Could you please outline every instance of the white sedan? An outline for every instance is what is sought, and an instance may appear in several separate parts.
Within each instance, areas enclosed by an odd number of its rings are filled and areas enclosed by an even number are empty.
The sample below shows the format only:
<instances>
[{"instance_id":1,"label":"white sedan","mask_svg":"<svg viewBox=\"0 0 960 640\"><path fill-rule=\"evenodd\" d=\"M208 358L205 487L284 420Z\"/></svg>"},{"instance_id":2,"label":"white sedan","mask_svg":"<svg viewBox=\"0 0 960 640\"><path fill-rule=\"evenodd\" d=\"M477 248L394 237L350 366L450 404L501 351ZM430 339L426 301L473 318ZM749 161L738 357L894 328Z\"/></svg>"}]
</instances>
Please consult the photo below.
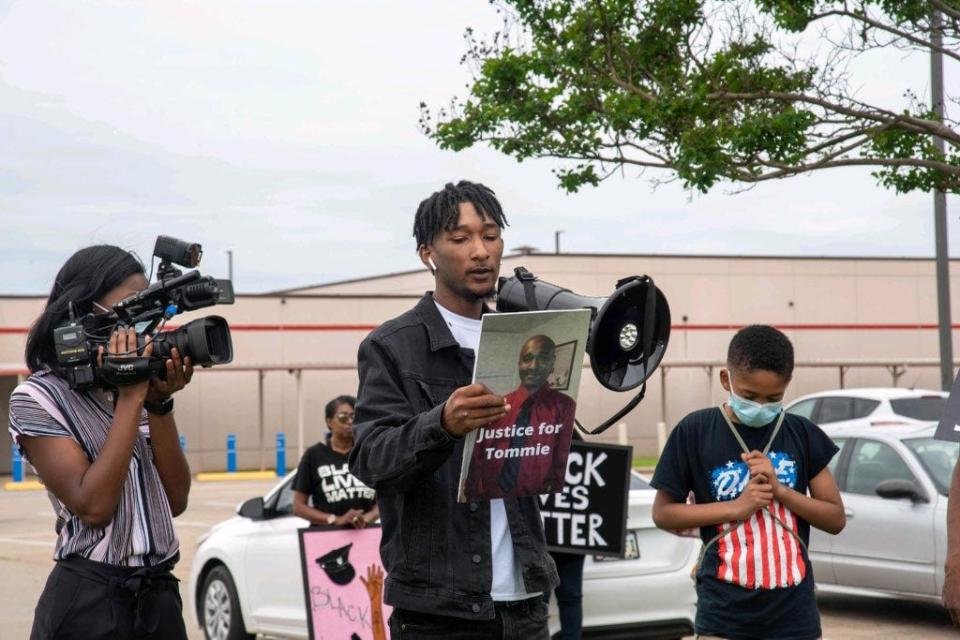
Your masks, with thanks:
<instances>
[{"instance_id":1,"label":"white sedan","mask_svg":"<svg viewBox=\"0 0 960 640\"><path fill-rule=\"evenodd\" d=\"M927 599L939 602L943 583L946 552L946 511L951 474L958 457L958 444L934 439L936 424L885 428L865 427L845 427L831 432L831 437L841 449L829 465L842 494L847 519L846 528L836 537L811 528L810 554L819 591Z\"/></svg>"},{"instance_id":2,"label":"white sedan","mask_svg":"<svg viewBox=\"0 0 960 640\"><path fill-rule=\"evenodd\" d=\"M190 572L191 609L208 640L242 640L261 634L293 638L308 638L297 530L309 524L292 514L292 472L264 497L251 498L239 507L238 515L214 526L201 540ZM633 473L629 501L627 559L586 559L584 570L584 622L586 637L677 638L693 632L696 596L690 575L701 542L697 538L681 537L657 529L652 522L651 509L655 493L642 475ZM554 632L559 629L554 598L549 625Z\"/></svg>"},{"instance_id":3,"label":"white sedan","mask_svg":"<svg viewBox=\"0 0 960 640\"><path fill-rule=\"evenodd\" d=\"M819 392L800 397L786 407L787 412L807 418L831 434L835 429L856 426L886 427L923 424L940 419L948 394L942 391L898 388L854 388Z\"/></svg>"}]
</instances>

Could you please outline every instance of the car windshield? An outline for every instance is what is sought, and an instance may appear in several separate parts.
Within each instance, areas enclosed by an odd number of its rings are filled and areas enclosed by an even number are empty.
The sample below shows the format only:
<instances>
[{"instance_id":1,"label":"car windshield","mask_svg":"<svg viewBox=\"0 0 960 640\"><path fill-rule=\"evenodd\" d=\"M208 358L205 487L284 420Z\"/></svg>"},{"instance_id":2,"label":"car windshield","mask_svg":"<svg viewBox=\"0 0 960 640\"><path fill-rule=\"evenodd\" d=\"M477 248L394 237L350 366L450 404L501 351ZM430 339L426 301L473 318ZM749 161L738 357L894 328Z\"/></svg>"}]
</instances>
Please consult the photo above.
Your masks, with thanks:
<instances>
[{"instance_id":1,"label":"car windshield","mask_svg":"<svg viewBox=\"0 0 960 640\"><path fill-rule=\"evenodd\" d=\"M889 401L894 412L899 415L919 420L930 421L936 421L940 419L942 415L944 406L946 402L946 398L938 396L923 396L925 397L893 399Z\"/></svg>"},{"instance_id":2,"label":"car windshield","mask_svg":"<svg viewBox=\"0 0 960 640\"><path fill-rule=\"evenodd\" d=\"M960 443L937 440L931 437L903 440L909 449L914 453L931 477L938 490L942 495L947 496L951 480L951 475L960 451Z\"/></svg>"}]
</instances>

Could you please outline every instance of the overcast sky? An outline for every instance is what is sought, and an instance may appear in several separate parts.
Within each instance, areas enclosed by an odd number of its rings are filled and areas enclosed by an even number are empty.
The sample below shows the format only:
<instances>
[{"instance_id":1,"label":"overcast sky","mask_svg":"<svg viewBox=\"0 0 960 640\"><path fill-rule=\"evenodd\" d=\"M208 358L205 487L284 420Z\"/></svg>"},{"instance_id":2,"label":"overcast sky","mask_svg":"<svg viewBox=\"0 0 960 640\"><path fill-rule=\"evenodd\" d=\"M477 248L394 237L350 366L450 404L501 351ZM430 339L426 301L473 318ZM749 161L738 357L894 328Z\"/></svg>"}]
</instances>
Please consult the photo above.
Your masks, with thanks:
<instances>
[{"instance_id":1,"label":"overcast sky","mask_svg":"<svg viewBox=\"0 0 960 640\"><path fill-rule=\"evenodd\" d=\"M557 190L549 159L522 163L482 147L458 154L441 151L416 129L420 101L439 107L463 92L470 75L460 64L465 26L489 33L500 24L487 0L322 1L170 0L160 3L0 0L0 293L46 293L59 266L76 248L101 241L121 245L148 259L158 232L201 242L206 250L202 271L220 277L227 275L226 249L233 249L235 282L239 292L258 292L419 267L410 228L417 203L445 182L469 177L494 187L508 213L507 248L528 244L552 251L555 230L563 229L562 250L585 252L905 256L933 255L932 198L925 194L898 196L877 186L866 169L853 169L767 184L738 195L721 186L705 197L670 184L653 191L648 179L630 172L572 196ZM927 59L889 52L859 68L863 97L896 100L908 86L922 95L928 90ZM949 198L952 252L960 249L960 200ZM951 69L947 84L958 79Z\"/></svg>"}]
</instances>

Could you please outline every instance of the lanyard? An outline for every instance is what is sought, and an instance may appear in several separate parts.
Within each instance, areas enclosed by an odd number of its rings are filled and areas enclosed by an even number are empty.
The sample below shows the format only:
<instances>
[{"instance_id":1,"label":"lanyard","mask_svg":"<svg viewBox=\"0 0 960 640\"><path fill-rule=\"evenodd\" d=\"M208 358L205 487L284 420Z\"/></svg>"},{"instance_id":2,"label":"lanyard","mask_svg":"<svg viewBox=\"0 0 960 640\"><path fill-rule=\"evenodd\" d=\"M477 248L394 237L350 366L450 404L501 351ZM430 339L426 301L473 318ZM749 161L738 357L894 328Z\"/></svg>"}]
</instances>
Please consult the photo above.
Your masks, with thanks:
<instances>
[{"instance_id":1,"label":"lanyard","mask_svg":"<svg viewBox=\"0 0 960 640\"><path fill-rule=\"evenodd\" d=\"M694 570L693 577L698 573L709 548L720 539L742 525L746 520L738 520L735 524L729 525L724 528L703 546ZM725 421L744 452L749 454L750 450L725 411L723 404L718 408ZM806 551L806 546L796 531L788 525L775 513L769 507L764 507L774 520L778 524L791 534ZM768 454L773 442L778 434L785 417L785 412L781 411L769 439L762 452L764 456Z\"/></svg>"}]
</instances>

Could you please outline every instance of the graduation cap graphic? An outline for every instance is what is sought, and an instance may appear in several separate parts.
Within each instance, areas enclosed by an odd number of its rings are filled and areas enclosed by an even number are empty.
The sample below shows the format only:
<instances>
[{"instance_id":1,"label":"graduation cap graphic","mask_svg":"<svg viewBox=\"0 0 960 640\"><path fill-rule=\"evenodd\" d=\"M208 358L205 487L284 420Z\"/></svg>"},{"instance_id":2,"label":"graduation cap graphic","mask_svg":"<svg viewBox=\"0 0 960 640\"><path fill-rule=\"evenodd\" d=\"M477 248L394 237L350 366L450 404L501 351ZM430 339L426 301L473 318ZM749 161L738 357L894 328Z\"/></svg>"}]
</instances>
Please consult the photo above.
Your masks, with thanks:
<instances>
[{"instance_id":1,"label":"graduation cap graphic","mask_svg":"<svg viewBox=\"0 0 960 640\"><path fill-rule=\"evenodd\" d=\"M331 581L338 585L343 586L348 584L352 581L356 574L354 567L350 563L348 557L352 543L345 546L332 550L315 560L317 564L321 567Z\"/></svg>"}]
</instances>

